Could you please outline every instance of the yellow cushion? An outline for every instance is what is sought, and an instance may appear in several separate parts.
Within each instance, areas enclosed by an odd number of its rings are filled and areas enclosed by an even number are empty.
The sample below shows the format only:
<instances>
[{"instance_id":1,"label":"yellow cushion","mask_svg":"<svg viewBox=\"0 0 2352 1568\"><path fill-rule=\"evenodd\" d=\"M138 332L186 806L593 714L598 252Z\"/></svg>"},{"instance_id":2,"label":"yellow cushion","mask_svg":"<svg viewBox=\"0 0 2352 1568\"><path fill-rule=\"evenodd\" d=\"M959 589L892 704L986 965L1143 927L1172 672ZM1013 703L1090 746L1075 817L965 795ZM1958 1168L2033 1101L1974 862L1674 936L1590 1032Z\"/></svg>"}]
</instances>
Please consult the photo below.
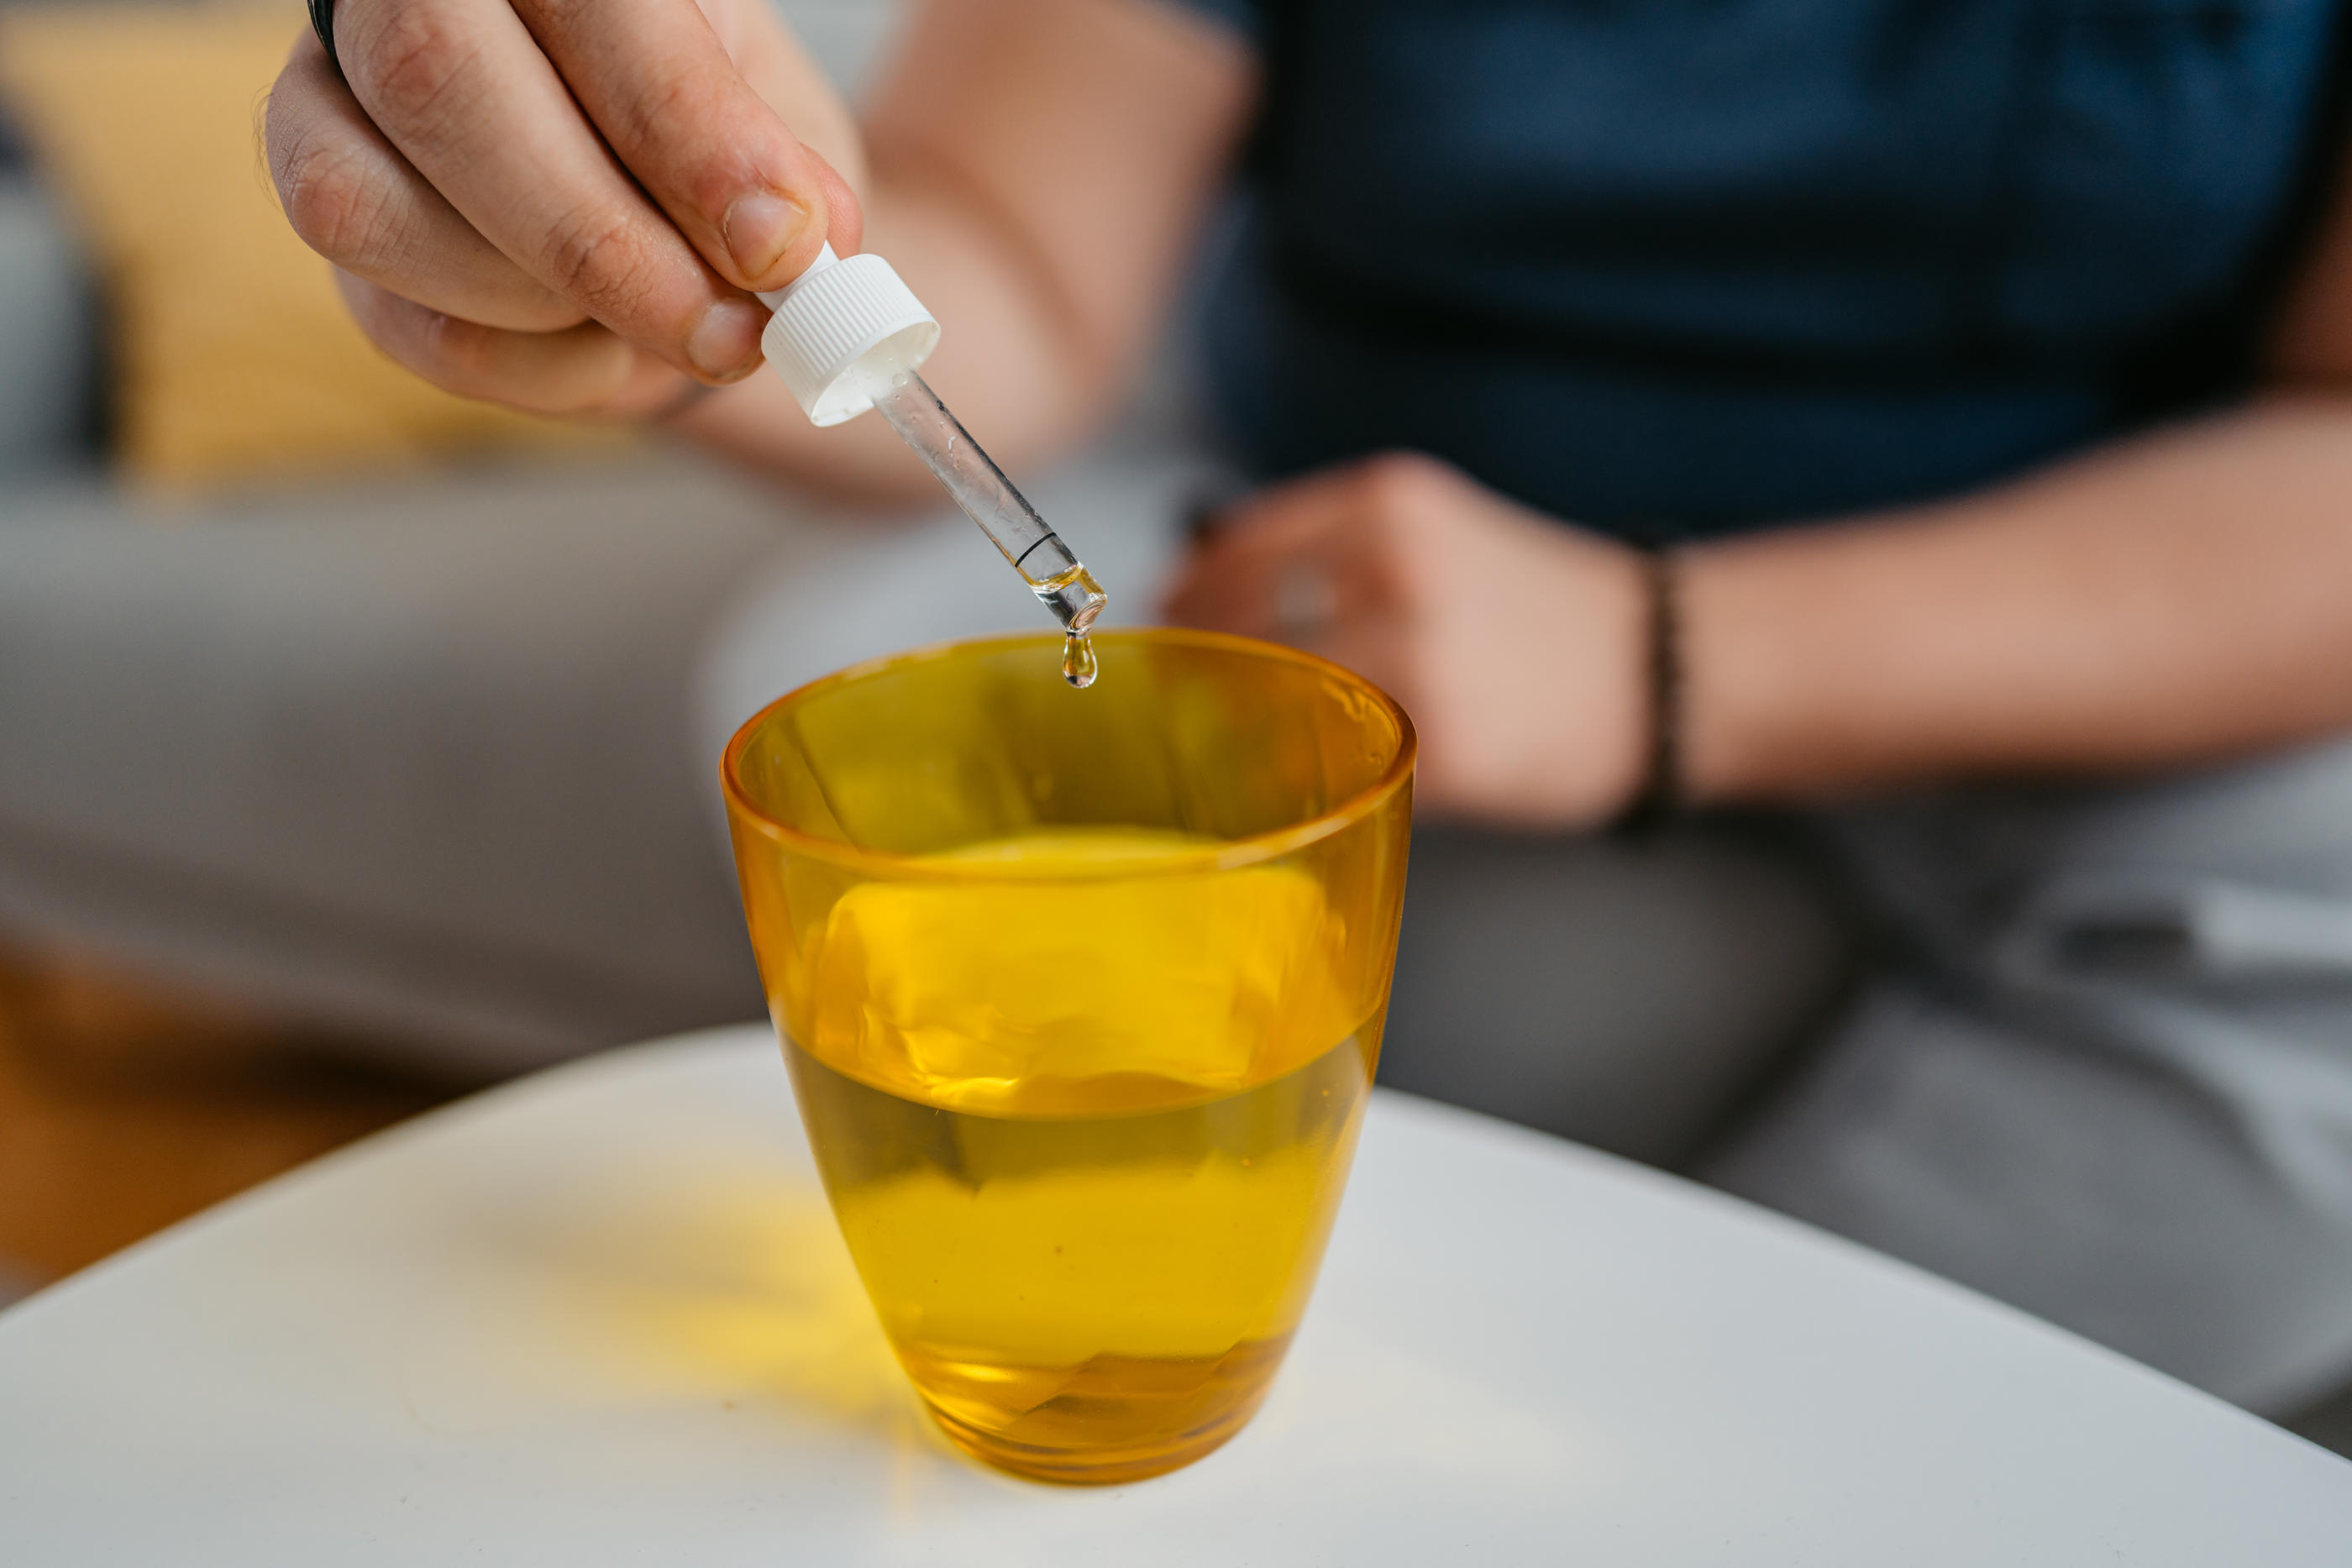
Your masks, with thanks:
<instances>
[{"instance_id":1,"label":"yellow cushion","mask_svg":"<svg viewBox=\"0 0 2352 1568\"><path fill-rule=\"evenodd\" d=\"M347 317L326 264L296 238L281 214L257 138L261 107L302 21L300 6L280 3L258 10L250 5L16 11L0 16L0 85L93 252L106 290L121 459L135 476L177 487L409 460L434 454L612 440L611 435L464 401L430 387L379 354Z\"/></svg>"}]
</instances>

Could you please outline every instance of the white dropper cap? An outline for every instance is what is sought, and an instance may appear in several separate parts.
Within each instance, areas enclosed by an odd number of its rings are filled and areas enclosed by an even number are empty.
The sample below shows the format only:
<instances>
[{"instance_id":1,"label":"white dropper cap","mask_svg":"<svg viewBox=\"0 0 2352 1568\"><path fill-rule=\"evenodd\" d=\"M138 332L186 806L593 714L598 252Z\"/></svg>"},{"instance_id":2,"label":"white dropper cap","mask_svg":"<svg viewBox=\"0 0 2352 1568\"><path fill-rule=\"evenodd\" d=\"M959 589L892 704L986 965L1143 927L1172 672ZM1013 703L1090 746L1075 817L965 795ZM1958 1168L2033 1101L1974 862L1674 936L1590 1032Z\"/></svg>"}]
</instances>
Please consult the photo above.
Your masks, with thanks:
<instances>
[{"instance_id":1,"label":"white dropper cap","mask_svg":"<svg viewBox=\"0 0 2352 1568\"><path fill-rule=\"evenodd\" d=\"M885 259L867 253L839 259L828 243L803 274L783 288L757 295L774 312L761 337L766 360L780 373L814 424L825 427L845 422L873 406L873 382L860 369L881 374L919 367L938 343L938 323Z\"/></svg>"}]
</instances>

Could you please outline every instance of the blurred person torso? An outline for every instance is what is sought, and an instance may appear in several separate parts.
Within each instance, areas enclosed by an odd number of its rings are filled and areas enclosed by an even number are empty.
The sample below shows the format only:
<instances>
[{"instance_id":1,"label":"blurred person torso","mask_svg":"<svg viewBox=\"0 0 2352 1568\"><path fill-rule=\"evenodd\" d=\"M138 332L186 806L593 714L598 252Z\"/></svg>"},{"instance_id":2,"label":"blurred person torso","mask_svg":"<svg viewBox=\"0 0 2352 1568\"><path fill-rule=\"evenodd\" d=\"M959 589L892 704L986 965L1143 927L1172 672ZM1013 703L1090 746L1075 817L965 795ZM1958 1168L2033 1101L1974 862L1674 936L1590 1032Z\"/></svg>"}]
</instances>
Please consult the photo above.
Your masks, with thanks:
<instances>
[{"instance_id":1,"label":"blurred person torso","mask_svg":"<svg viewBox=\"0 0 2352 1568\"><path fill-rule=\"evenodd\" d=\"M1276 476L1392 446L1426 450L1543 510L1650 542L1894 505L1960 490L2243 389L2266 313L2335 168L2336 5L2308 0L1192 0L1248 30L1265 62L1266 93L1248 156L1246 217L1209 310L1208 371L1220 415L1245 463Z\"/></svg>"}]
</instances>

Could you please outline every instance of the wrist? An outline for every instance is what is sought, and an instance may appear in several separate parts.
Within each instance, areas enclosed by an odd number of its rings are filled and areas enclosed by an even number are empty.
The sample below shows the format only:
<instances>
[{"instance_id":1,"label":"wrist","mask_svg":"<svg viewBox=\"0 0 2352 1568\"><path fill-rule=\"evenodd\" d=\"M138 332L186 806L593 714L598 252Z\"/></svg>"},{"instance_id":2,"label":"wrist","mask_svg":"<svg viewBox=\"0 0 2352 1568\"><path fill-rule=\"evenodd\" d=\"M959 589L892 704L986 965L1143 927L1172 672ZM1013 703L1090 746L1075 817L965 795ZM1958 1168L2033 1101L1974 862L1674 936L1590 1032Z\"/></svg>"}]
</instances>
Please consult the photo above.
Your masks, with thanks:
<instances>
[{"instance_id":1,"label":"wrist","mask_svg":"<svg viewBox=\"0 0 2352 1568\"><path fill-rule=\"evenodd\" d=\"M1868 594L1837 568L1837 535L1825 532L1758 537L1693 547L1685 552L1679 575L1682 659L1681 762L1685 798L1696 803L1795 797L1844 779L1858 741L1853 731L1880 684L1880 664L1856 649L1884 646L1874 639L1853 637L1853 616L1869 612Z\"/></svg>"},{"instance_id":2,"label":"wrist","mask_svg":"<svg viewBox=\"0 0 2352 1568\"><path fill-rule=\"evenodd\" d=\"M1664 558L1620 545L1611 545L1603 571L1586 580L1602 589L1578 617L1586 638L1599 638L1598 651L1587 641L1584 657L1593 682L1569 708L1575 721L1560 733L1556 779L1575 779L1575 799L1555 825L1633 829L1670 814L1675 800L1672 714L1674 683L1661 684L1660 652L1673 641L1670 567Z\"/></svg>"},{"instance_id":3,"label":"wrist","mask_svg":"<svg viewBox=\"0 0 2352 1568\"><path fill-rule=\"evenodd\" d=\"M1759 648L1753 633L1755 583L1737 544L1689 548L1679 563L1678 597L1681 677L1678 759L1685 798L1696 802L1716 802L1737 797L1753 785L1757 769L1758 707L1769 706L1761 689L1771 685L1768 649Z\"/></svg>"}]
</instances>

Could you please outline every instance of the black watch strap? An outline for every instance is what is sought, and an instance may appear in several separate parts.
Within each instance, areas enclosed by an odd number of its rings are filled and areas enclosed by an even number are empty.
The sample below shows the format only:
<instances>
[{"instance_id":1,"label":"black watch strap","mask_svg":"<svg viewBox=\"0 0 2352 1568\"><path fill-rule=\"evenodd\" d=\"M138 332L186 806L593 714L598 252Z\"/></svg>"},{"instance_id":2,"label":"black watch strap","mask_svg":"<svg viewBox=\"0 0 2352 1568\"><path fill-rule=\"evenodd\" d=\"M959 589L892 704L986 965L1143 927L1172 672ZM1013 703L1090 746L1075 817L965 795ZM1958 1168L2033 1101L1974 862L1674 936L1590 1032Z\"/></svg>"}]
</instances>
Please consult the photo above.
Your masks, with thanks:
<instances>
[{"instance_id":1,"label":"black watch strap","mask_svg":"<svg viewBox=\"0 0 2352 1568\"><path fill-rule=\"evenodd\" d=\"M1680 804L1683 674L1676 562L1669 549L1652 552L1645 560L1648 605L1647 644L1649 731L1644 777L1640 791L1616 822L1619 831L1640 837L1654 833L1675 815Z\"/></svg>"}]
</instances>

